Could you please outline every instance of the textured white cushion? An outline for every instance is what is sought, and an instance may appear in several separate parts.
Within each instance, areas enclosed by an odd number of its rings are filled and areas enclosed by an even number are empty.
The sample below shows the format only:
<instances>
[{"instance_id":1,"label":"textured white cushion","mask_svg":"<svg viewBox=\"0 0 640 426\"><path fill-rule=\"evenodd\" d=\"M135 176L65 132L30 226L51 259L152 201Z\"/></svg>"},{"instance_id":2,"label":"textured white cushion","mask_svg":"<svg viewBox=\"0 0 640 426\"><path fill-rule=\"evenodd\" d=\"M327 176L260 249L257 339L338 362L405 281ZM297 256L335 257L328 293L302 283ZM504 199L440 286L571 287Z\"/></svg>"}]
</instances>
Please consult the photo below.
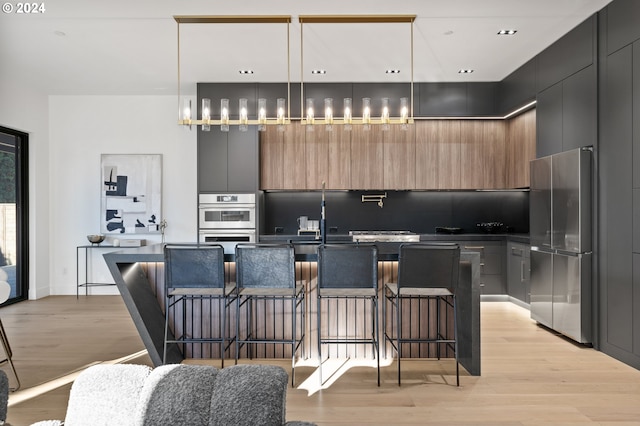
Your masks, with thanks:
<instances>
[{"instance_id":1,"label":"textured white cushion","mask_svg":"<svg viewBox=\"0 0 640 426\"><path fill-rule=\"evenodd\" d=\"M114 425L123 426L134 425L134 415L145 380L151 372L151 368L143 365L119 364L115 365L98 365L90 367L79 375L72 385L65 421L65 426L110 426Z\"/></svg>"}]
</instances>

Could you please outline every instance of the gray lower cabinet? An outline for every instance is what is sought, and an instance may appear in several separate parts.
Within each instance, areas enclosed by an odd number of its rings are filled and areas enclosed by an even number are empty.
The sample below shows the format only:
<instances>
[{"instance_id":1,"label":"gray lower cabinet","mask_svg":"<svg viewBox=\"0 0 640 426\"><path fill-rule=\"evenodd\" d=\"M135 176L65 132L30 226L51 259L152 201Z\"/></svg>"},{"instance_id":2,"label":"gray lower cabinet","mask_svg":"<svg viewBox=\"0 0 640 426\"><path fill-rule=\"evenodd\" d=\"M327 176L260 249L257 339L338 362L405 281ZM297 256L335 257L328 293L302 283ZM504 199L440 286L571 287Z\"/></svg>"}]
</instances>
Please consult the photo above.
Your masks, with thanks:
<instances>
[{"instance_id":1,"label":"gray lower cabinet","mask_svg":"<svg viewBox=\"0 0 640 426\"><path fill-rule=\"evenodd\" d=\"M481 294L486 295L506 295L506 268L504 260L505 243L501 241L464 241L459 243L462 250L467 251L477 251L480 255L481 275L480 280Z\"/></svg>"},{"instance_id":2,"label":"gray lower cabinet","mask_svg":"<svg viewBox=\"0 0 640 426\"><path fill-rule=\"evenodd\" d=\"M508 295L526 303L530 303L530 246L526 244L514 242L507 242L507 283Z\"/></svg>"}]
</instances>

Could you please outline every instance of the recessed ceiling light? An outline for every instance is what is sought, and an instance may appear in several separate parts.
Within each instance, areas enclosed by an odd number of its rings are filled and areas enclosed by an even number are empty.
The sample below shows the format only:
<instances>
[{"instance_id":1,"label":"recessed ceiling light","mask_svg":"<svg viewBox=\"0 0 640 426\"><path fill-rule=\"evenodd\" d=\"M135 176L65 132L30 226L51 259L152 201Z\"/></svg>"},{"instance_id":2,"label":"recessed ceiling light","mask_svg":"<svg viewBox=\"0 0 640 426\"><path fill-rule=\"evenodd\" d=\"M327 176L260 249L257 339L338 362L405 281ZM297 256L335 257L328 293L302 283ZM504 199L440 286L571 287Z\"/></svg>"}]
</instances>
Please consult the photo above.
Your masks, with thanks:
<instances>
[{"instance_id":1,"label":"recessed ceiling light","mask_svg":"<svg viewBox=\"0 0 640 426\"><path fill-rule=\"evenodd\" d=\"M252 70L246 69L244 70L239 70L239 73L242 74L254 74L254 71Z\"/></svg>"},{"instance_id":2,"label":"recessed ceiling light","mask_svg":"<svg viewBox=\"0 0 640 426\"><path fill-rule=\"evenodd\" d=\"M502 29L504 30L499 30L497 34L500 35L514 35L517 31L518 30L510 29Z\"/></svg>"},{"instance_id":3,"label":"recessed ceiling light","mask_svg":"<svg viewBox=\"0 0 640 426\"><path fill-rule=\"evenodd\" d=\"M387 69L385 72L388 74L399 74L400 72L400 70L398 69Z\"/></svg>"},{"instance_id":4,"label":"recessed ceiling light","mask_svg":"<svg viewBox=\"0 0 640 426\"><path fill-rule=\"evenodd\" d=\"M460 69L458 72L458 73L463 74L469 74L474 72L474 70L472 69Z\"/></svg>"},{"instance_id":5,"label":"recessed ceiling light","mask_svg":"<svg viewBox=\"0 0 640 426\"><path fill-rule=\"evenodd\" d=\"M326 70L322 69L315 69L310 72L313 74L326 74L327 72Z\"/></svg>"}]
</instances>

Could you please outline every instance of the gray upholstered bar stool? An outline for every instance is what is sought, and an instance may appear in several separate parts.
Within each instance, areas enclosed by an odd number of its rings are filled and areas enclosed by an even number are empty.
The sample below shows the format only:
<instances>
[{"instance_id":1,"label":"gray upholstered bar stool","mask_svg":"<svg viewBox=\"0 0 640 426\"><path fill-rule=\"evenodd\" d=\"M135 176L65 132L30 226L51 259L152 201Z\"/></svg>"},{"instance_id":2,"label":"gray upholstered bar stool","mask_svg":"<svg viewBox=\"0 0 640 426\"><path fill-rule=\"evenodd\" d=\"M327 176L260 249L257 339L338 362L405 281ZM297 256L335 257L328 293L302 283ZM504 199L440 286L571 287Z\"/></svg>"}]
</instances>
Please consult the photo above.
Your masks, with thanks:
<instances>
[{"instance_id":1,"label":"gray upholstered bar stool","mask_svg":"<svg viewBox=\"0 0 640 426\"><path fill-rule=\"evenodd\" d=\"M376 245L345 244L319 245L318 254L317 317L318 326L317 339L320 383L322 384L322 346L337 344L368 344L372 346L372 352L377 364L377 384L380 385L379 321L378 308L378 280L377 249ZM355 300L353 313L349 311L350 303L344 303L341 307L337 302L332 304L331 300L337 301L340 299ZM361 327L357 319L358 311L370 317L362 321ZM330 325L322 326L322 316L327 316L327 323L335 323L334 329ZM357 304L358 299L363 301L361 312ZM323 308L322 299L327 300ZM335 303L336 309L330 309ZM371 304L367 310L367 302Z\"/></svg>"},{"instance_id":2,"label":"gray upholstered bar stool","mask_svg":"<svg viewBox=\"0 0 640 426\"><path fill-rule=\"evenodd\" d=\"M253 359L256 345L274 345L274 355L278 344L282 345L282 354L286 345L290 345L292 361L292 386L295 382L295 356L298 349L302 346L305 334L305 285L296 283L294 246L290 244L255 244L243 243L236 246L236 281L237 285L236 332L236 364L242 347L247 345L247 355ZM242 311L244 310L244 330L241 329Z\"/></svg>"},{"instance_id":3,"label":"gray upholstered bar stool","mask_svg":"<svg viewBox=\"0 0 640 426\"><path fill-rule=\"evenodd\" d=\"M388 340L397 354L398 386L401 382L401 361L403 344L425 343L436 344L437 358L440 359L440 345L453 349L456 363L456 383L459 387L459 376L456 297L459 275L460 251L458 244L430 244L408 243L400 245L397 283L386 283L385 288L385 301L383 309L385 344ZM387 303L395 309L395 326L389 331L387 327ZM427 321L427 331L421 328L424 319L420 316L425 315L433 319L432 309L435 303L435 324L431 324ZM449 311L453 313L453 330L448 330ZM442 327L441 307L446 310L444 327ZM429 301L424 310L419 303L423 300ZM410 302L417 299L419 304L417 308ZM409 310L408 314L402 311L406 306ZM417 323L418 330L413 329Z\"/></svg>"},{"instance_id":4,"label":"gray upholstered bar stool","mask_svg":"<svg viewBox=\"0 0 640 426\"><path fill-rule=\"evenodd\" d=\"M178 245L166 245L164 249L165 265L165 328L163 358L163 363L166 363L167 347L169 343L183 344L183 354L185 350L185 344L197 344L218 343L222 367L224 367L224 354L236 338L227 336L228 311L229 307L235 300L235 283L225 284L224 251L221 245ZM182 316L181 333L179 337L170 338L170 323L171 311L175 312L175 306L181 301ZM218 333L214 333L214 325L212 315L216 310L213 302L217 302L218 324ZM188 318L190 319L191 333L188 333ZM195 336L196 328L200 328L200 336ZM203 304L210 300L208 307ZM195 305L196 300L200 302L199 306ZM203 332L210 336L202 336ZM199 327L195 326L199 320ZM174 326L174 333L178 330Z\"/></svg>"}]
</instances>

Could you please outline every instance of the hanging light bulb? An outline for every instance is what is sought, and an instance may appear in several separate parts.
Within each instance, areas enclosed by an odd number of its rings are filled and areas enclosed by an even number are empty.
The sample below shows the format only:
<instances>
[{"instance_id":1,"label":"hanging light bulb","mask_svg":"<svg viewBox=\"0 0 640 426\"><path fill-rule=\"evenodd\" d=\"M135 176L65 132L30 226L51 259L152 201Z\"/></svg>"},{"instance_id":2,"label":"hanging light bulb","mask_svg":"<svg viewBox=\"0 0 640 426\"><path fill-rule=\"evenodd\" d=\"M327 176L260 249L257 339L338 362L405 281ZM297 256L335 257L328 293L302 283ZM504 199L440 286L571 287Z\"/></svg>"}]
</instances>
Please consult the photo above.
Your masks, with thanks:
<instances>
[{"instance_id":1,"label":"hanging light bulb","mask_svg":"<svg viewBox=\"0 0 640 426\"><path fill-rule=\"evenodd\" d=\"M277 101L277 119L278 131L284 131L285 129L285 112L286 102L284 98L278 98Z\"/></svg>"},{"instance_id":2,"label":"hanging light bulb","mask_svg":"<svg viewBox=\"0 0 640 426\"><path fill-rule=\"evenodd\" d=\"M389 125L390 121L389 106L389 98L382 98L382 110L381 114L382 130L384 131L388 131L390 127Z\"/></svg>"},{"instance_id":3,"label":"hanging light bulb","mask_svg":"<svg viewBox=\"0 0 640 426\"><path fill-rule=\"evenodd\" d=\"M221 99L220 109L221 131L226 132L230 131L229 130L229 99Z\"/></svg>"},{"instance_id":4,"label":"hanging light bulb","mask_svg":"<svg viewBox=\"0 0 640 426\"><path fill-rule=\"evenodd\" d=\"M363 98L362 101L362 106L363 116L362 120L364 125L363 129L366 131L370 130L371 117L370 104L371 99L369 98Z\"/></svg>"},{"instance_id":5,"label":"hanging light bulb","mask_svg":"<svg viewBox=\"0 0 640 426\"><path fill-rule=\"evenodd\" d=\"M202 101L202 120L206 123L201 126L201 127L203 131L210 131L211 108L211 100L207 98L203 98Z\"/></svg>"},{"instance_id":6,"label":"hanging light bulb","mask_svg":"<svg viewBox=\"0 0 640 426\"><path fill-rule=\"evenodd\" d=\"M344 127L345 131L350 131L352 128L352 99L350 98L344 98L343 103L344 110L343 117Z\"/></svg>"},{"instance_id":7,"label":"hanging light bulb","mask_svg":"<svg viewBox=\"0 0 640 426\"><path fill-rule=\"evenodd\" d=\"M180 115L184 125L185 124L191 125L191 100L189 99L184 98L182 101L181 111Z\"/></svg>"},{"instance_id":8,"label":"hanging light bulb","mask_svg":"<svg viewBox=\"0 0 640 426\"><path fill-rule=\"evenodd\" d=\"M333 99L331 98L325 98L324 103L325 109L324 113L325 127L327 131L332 131L333 127Z\"/></svg>"},{"instance_id":9,"label":"hanging light bulb","mask_svg":"<svg viewBox=\"0 0 640 426\"><path fill-rule=\"evenodd\" d=\"M404 97L400 99L401 105L400 117L402 125L402 130L407 130L408 128L408 119L409 111L408 102L408 98Z\"/></svg>"},{"instance_id":10,"label":"hanging light bulb","mask_svg":"<svg viewBox=\"0 0 640 426\"><path fill-rule=\"evenodd\" d=\"M265 131L266 129L267 118L266 109L266 99L264 98L259 98L258 101L258 130L261 131Z\"/></svg>"},{"instance_id":11,"label":"hanging light bulb","mask_svg":"<svg viewBox=\"0 0 640 426\"><path fill-rule=\"evenodd\" d=\"M307 123L306 130L309 131L313 131L314 117L314 103L313 98L307 98L306 103L306 125Z\"/></svg>"},{"instance_id":12,"label":"hanging light bulb","mask_svg":"<svg viewBox=\"0 0 640 426\"><path fill-rule=\"evenodd\" d=\"M248 115L247 100L246 98L242 98L240 99L239 100L239 130L242 132L246 132L248 129Z\"/></svg>"}]
</instances>

